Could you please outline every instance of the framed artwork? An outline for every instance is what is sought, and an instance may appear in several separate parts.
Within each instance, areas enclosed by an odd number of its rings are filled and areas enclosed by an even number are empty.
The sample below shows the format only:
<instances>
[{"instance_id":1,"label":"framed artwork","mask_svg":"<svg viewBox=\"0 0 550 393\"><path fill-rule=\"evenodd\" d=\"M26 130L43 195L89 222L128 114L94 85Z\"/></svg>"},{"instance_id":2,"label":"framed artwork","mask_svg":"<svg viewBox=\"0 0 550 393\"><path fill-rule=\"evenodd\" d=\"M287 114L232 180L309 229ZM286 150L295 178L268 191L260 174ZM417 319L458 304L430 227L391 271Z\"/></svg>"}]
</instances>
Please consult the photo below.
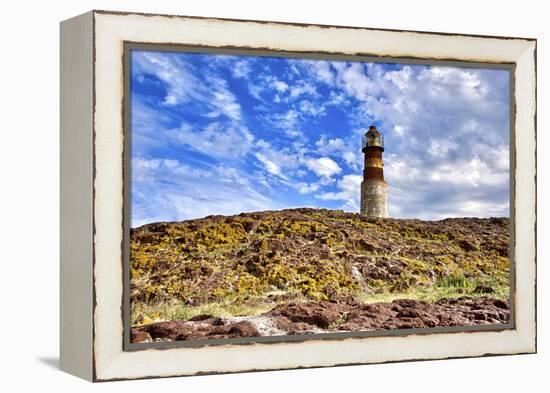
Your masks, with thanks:
<instances>
[{"instance_id":1,"label":"framed artwork","mask_svg":"<svg viewBox=\"0 0 550 393\"><path fill-rule=\"evenodd\" d=\"M528 353L536 352L536 40L348 27L93 11L61 23L61 369L89 380L98 381L418 360Z\"/></svg>"}]
</instances>

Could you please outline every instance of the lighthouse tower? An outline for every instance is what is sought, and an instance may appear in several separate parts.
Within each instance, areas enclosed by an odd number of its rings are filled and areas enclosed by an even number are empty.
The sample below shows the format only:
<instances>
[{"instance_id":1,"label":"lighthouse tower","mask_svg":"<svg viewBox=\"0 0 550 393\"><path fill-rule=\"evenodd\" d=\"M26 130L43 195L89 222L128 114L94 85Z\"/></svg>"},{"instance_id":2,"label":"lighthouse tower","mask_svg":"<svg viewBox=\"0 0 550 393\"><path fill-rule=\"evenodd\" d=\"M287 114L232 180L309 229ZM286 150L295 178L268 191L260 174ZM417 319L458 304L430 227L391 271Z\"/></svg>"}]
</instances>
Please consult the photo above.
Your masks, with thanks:
<instances>
[{"instance_id":1,"label":"lighthouse tower","mask_svg":"<svg viewBox=\"0 0 550 393\"><path fill-rule=\"evenodd\" d=\"M384 181L382 154L384 147L383 135L372 125L363 137L362 151L364 154L364 164L363 179L361 185L361 214L370 217L388 217L387 183Z\"/></svg>"}]
</instances>

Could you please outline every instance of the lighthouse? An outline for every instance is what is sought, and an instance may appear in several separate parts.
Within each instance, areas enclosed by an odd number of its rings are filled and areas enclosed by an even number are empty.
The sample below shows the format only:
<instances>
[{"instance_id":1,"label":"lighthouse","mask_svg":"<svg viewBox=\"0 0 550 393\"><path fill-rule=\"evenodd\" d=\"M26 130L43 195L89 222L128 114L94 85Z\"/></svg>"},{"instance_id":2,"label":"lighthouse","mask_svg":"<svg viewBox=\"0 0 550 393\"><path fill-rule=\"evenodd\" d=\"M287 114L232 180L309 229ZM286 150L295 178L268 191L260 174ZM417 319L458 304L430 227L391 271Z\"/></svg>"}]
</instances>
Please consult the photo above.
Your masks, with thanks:
<instances>
[{"instance_id":1,"label":"lighthouse","mask_svg":"<svg viewBox=\"0 0 550 393\"><path fill-rule=\"evenodd\" d=\"M361 214L370 217L388 217L387 183L384 179L382 154L384 150L384 143L383 136L373 124L363 136L362 151L364 154L364 164L363 179L361 183Z\"/></svg>"}]
</instances>

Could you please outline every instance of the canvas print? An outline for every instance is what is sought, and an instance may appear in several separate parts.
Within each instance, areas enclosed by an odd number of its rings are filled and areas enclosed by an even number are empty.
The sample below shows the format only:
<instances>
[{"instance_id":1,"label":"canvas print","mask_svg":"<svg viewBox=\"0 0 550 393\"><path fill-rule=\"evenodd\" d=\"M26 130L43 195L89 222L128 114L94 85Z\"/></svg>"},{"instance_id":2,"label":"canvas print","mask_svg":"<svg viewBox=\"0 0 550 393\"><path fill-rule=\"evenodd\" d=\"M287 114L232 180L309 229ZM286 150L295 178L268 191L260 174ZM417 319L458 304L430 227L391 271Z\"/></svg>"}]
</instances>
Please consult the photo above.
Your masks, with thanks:
<instances>
[{"instance_id":1,"label":"canvas print","mask_svg":"<svg viewBox=\"0 0 550 393\"><path fill-rule=\"evenodd\" d=\"M510 322L510 70L462 65L438 65L251 55L235 55L143 49L130 51L129 160L129 243L131 343L315 335L327 333L371 332L458 327L501 326Z\"/></svg>"}]
</instances>

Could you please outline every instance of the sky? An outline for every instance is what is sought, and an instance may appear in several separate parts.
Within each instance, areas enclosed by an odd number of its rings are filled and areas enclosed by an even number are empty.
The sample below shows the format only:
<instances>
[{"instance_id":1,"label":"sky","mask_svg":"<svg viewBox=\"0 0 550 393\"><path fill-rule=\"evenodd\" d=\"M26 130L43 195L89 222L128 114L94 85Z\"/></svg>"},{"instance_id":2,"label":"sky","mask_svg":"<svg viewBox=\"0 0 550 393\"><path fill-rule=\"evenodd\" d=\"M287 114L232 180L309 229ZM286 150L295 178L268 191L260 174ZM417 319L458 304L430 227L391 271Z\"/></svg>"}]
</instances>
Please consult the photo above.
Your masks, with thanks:
<instances>
[{"instance_id":1,"label":"sky","mask_svg":"<svg viewBox=\"0 0 550 393\"><path fill-rule=\"evenodd\" d=\"M391 217L437 220L449 217L509 216L509 74L507 70L273 57L216 55L200 53L133 50L131 56L131 227L159 221L178 221L216 214L231 215L246 212L302 207L316 207L358 212L363 165L361 137L373 123L385 137L384 173L388 186L389 212Z\"/></svg>"}]
</instances>

